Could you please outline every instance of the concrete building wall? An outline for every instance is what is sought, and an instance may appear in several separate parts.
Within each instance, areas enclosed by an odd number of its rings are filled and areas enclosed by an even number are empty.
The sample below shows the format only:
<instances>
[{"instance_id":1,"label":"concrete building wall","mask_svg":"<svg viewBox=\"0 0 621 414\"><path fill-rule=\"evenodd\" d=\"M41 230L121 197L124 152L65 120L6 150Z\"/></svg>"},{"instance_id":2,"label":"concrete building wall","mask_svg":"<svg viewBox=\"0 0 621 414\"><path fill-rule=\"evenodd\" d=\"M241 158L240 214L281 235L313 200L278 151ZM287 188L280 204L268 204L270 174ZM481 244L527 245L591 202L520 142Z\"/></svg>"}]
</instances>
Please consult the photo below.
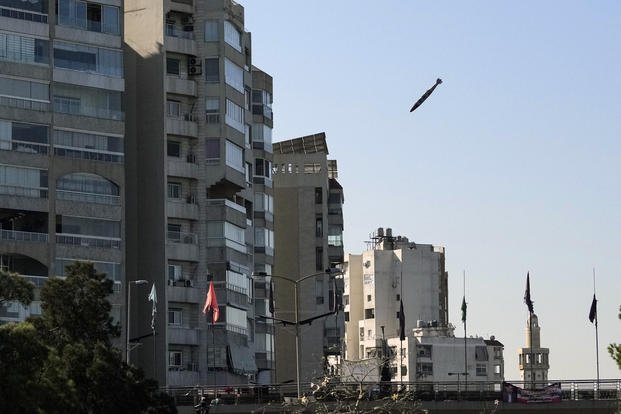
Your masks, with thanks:
<instances>
[{"instance_id":1,"label":"concrete building wall","mask_svg":"<svg viewBox=\"0 0 621 414\"><path fill-rule=\"evenodd\" d=\"M329 294L332 284L325 270L329 267L327 234L329 185L328 181L327 152L324 133L277 143L274 147L275 248L277 252L274 265L274 275L299 281L298 321L330 312ZM325 366L326 346L326 323L324 317L300 328L300 369L302 382L308 382L323 374ZM296 380L295 333L292 328L281 328L277 326L275 341L277 382ZM295 321L295 303L294 284L275 277L276 317ZM308 143L309 151L303 149Z\"/></svg>"}]
</instances>

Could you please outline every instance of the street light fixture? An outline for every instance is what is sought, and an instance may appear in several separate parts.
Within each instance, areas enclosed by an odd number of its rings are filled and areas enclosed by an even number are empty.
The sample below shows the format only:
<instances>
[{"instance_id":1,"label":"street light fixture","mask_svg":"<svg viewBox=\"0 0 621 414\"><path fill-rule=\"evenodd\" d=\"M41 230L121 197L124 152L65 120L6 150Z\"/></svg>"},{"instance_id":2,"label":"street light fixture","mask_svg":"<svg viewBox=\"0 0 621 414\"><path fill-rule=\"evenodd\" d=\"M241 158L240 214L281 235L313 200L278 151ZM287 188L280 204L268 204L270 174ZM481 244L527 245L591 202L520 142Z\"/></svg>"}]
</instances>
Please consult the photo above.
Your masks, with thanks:
<instances>
[{"instance_id":1,"label":"street light fixture","mask_svg":"<svg viewBox=\"0 0 621 414\"><path fill-rule=\"evenodd\" d=\"M131 284L140 285L148 284L148 280L129 280L127 287L127 306L126 310L127 316L126 339L126 362L129 366L130 362L130 353L131 349L130 338L130 319L131 311L130 313L131 297Z\"/></svg>"},{"instance_id":2,"label":"street light fixture","mask_svg":"<svg viewBox=\"0 0 621 414\"><path fill-rule=\"evenodd\" d=\"M299 316L299 308L298 285L302 282L310 278L327 274L334 281L337 276L342 276L342 270L337 268L329 268L322 272L316 273L304 276L296 280L288 277L269 274L262 272L253 273L253 277L267 277L279 279L286 281L294 285L294 320L292 321L282 319L263 315L256 315L259 317L270 319L283 323L283 325L291 325L295 326L295 339L296 361L296 371L297 399L301 397L300 362L300 326L306 324L310 325L313 321L338 312L339 307L335 300L333 311L301 320ZM335 288L335 296L336 294L336 286Z\"/></svg>"}]
</instances>

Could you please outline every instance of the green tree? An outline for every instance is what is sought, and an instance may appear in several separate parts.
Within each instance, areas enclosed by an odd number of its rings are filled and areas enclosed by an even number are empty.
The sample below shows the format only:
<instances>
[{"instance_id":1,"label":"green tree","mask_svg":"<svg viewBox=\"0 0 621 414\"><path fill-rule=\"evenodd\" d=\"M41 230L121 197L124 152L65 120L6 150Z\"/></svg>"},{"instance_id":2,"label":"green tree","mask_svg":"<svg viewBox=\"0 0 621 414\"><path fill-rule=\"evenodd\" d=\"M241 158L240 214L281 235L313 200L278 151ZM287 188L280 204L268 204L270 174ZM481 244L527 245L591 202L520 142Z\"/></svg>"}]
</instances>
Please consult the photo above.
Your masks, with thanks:
<instances>
[{"instance_id":1,"label":"green tree","mask_svg":"<svg viewBox=\"0 0 621 414\"><path fill-rule=\"evenodd\" d=\"M18 275L18 274L0 270L0 306L2 306L9 302L16 301L28 306L34 300L34 284Z\"/></svg>"},{"instance_id":2,"label":"green tree","mask_svg":"<svg viewBox=\"0 0 621 414\"><path fill-rule=\"evenodd\" d=\"M107 299L112 293L113 282L95 270L93 264L78 262L67 267L65 279L55 278L48 281L41 291L42 316L32 320L43 340L50 347L50 353L42 370L47 386L61 396L43 402L41 410L46 413L86 413L90 414L120 412L140 413L159 405L156 381L145 379L141 369L126 365L119 350L113 346L112 339L119 336L120 330L110 315L111 305ZM176 412L159 410L154 412Z\"/></svg>"},{"instance_id":3,"label":"green tree","mask_svg":"<svg viewBox=\"0 0 621 414\"><path fill-rule=\"evenodd\" d=\"M608 346L608 350L611 356L616 362L620 370L621 368L621 344L620 344L613 343ZM620 307L618 316L620 320L621 318L621 307Z\"/></svg>"},{"instance_id":4,"label":"green tree","mask_svg":"<svg viewBox=\"0 0 621 414\"><path fill-rule=\"evenodd\" d=\"M18 324L14 323L5 324L0 326L0 379L0 413L36 412L40 401L40 396L44 394L46 388L40 380L43 372L42 368L48 356L48 349L41 341L32 323L23 322Z\"/></svg>"}]
</instances>

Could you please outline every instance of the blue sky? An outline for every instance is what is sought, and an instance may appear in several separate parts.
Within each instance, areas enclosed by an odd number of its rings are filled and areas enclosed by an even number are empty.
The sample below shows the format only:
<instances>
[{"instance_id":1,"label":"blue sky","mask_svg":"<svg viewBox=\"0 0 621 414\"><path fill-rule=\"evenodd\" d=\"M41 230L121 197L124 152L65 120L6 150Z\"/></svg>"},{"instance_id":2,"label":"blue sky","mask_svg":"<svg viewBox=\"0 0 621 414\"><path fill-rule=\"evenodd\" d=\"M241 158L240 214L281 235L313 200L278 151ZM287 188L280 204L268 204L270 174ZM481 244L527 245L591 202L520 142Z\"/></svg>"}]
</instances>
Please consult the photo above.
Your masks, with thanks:
<instances>
[{"instance_id":1,"label":"blue sky","mask_svg":"<svg viewBox=\"0 0 621 414\"><path fill-rule=\"evenodd\" d=\"M360 254L370 233L381 225L418 242L446 246L451 320L463 336L459 310L462 293L462 271L466 272L469 335L496 336L505 346L506 378L518 379L517 348L525 345L526 307L523 303L526 272L530 270L532 296L542 329L542 345L550 348L550 378L595 378L595 332L587 317L592 295L592 268L596 271L599 305L601 378L618 378L621 373L605 351L608 342L621 342L621 322L616 318L621 299L621 101L621 1L462 1L245 0L246 26L253 36L253 63L274 77L275 141L326 131L331 158L338 159L340 181L345 191L345 251ZM420 108L409 114L409 107L439 76L444 82Z\"/></svg>"}]
</instances>

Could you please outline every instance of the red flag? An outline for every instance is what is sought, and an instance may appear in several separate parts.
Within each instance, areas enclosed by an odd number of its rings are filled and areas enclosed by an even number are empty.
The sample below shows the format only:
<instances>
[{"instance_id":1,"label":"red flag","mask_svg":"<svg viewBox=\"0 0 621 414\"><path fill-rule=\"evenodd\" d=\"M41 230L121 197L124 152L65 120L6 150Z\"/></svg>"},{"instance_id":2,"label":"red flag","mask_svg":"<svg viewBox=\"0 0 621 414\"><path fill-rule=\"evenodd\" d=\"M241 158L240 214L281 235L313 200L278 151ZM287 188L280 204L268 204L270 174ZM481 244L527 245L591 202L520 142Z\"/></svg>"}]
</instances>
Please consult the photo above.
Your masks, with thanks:
<instances>
[{"instance_id":1,"label":"red flag","mask_svg":"<svg viewBox=\"0 0 621 414\"><path fill-rule=\"evenodd\" d=\"M210 281L210 284L205 304L203 309L203 313L207 314L211 309L212 313L212 320L214 324L219 318L219 308L216 297L213 281Z\"/></svg>"}]
</instances>

